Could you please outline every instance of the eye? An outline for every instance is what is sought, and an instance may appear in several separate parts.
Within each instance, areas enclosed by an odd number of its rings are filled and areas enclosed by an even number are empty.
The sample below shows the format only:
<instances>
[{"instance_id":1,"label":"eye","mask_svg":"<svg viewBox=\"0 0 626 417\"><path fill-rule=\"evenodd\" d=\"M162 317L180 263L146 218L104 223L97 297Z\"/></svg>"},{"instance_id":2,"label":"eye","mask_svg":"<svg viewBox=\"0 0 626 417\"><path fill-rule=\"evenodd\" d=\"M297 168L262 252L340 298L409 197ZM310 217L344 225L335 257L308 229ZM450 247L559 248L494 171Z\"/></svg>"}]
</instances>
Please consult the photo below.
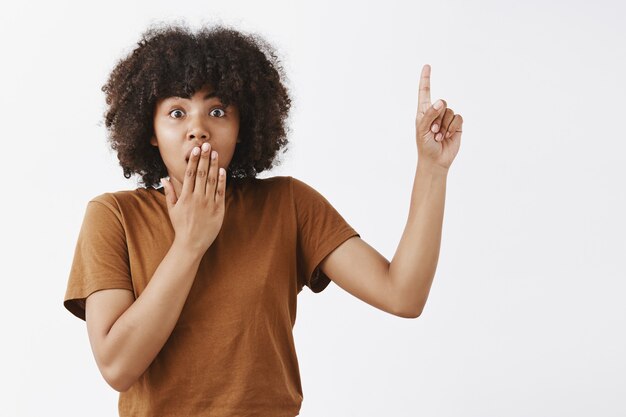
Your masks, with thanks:
<instances>
[{"instance_id":1,"label":"eye","mask_svg":"<svg viewBox=\"0 0 626 417\"><path fill-rule=\"evenodd\" d=\"M174 109L176 110L172 110L169 114L171 115L175 112L181 112L182 114L182 111L178 109ZM178 118L180 117L173 117L177 119Z\"/></svg>"},{"instance_id":2,"label":"eye","mask_svg":"<svg viewBox=\"0 0 626 417\"><path fill-rule=\"evenodd\" d=\"M223 109L219 108L216 108L212 110L211 113L212 113L217 110L222 112L224 114L221 116L217 116L220 117L224 117L225 115L225 111Z\"/></svg>"},{"instance_id":3,"label":"eye","mask_svg":"<svg viewBox=\"0 0 626 417\"><path fill-rule=\"evenodd\" d=\"M226 113L223 109L219 108L215 108L209 113L212 114L216 111L218 111L222 113L222 115L219 115L215 117L221 118L225 116L227 114ZM169 115L173 115L176 112L182 113L180 117L174 116L172 117L176 119L181 118L184 113L182 110L178 109L173 109L175 110L170 111Z\"/></svg>"}]
</instances>

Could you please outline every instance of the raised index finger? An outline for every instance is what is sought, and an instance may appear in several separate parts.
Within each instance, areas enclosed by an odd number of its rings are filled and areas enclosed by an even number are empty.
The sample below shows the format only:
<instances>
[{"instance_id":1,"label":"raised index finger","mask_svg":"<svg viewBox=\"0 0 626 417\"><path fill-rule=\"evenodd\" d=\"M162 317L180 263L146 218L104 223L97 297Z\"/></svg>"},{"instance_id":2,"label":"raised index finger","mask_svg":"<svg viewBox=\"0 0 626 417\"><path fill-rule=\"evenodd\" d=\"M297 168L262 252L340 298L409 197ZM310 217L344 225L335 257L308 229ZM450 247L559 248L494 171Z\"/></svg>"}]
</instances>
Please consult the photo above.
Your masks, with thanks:
<instances>
[{"instance_id":1,"label":"raised index finger","mask_svg":"<svg viewBox=\"0 0 626 417\"><path fill-rule=\"evenodd\" d=\"M431 69L430 65L427 64L423 66L421 74L419 86L418 101L418 109L420 113L424 113L431 107L430 86L430 81Z\"/></svg>"}]
</instances>

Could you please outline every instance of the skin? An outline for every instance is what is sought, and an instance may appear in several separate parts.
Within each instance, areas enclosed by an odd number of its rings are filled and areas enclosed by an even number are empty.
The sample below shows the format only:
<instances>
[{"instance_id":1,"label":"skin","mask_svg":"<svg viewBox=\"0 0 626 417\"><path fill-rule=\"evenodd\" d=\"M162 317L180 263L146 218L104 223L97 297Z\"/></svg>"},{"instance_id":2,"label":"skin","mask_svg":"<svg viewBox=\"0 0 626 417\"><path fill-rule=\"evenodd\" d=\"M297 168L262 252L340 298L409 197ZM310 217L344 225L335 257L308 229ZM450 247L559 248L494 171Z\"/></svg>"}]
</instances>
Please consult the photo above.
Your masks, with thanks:
<instances>
[{"instance_id":1,"label":"skin","mask_svg":"<svg viewBox=\"0 0 626 417\"><path fill-rule=\"evenodd\" d=\"M418 158L407 224L395 254L391 262L358 237L348 239L321 262L320 267L335 283L353 295L372 305L402 317L416 317L420 315L428 297L437 266L440 247L447 177L448 171L460 148L463 120L462 116L454 113L445 100L438 100L433 104L430 97L430 65L424 65L420 81L416 119L416 140ZM167 130L155 130L161 139L164 132L168 132L167 149L160 149L168 167L178 168L181 154L183 162L190 142L207 139L202 123L203 117L191 117L193 113L189 110L190 117L183 119L183 127L165 125ZM233 125L230 130L225 127L223 137L211 132L216 138L215 146L232 151L225 156L231 158L236 142ZM186 168L181 165L179 171L172 170L179 185ZM192 97L200 101L203 96L200 92ZM155 127L160 121L161 113L155 117ZM202 106L192 100L191 107ZM210 117L204 116L207 120L205 125L209 127Z\"/></svg>"},{"instance_id":2,"label":"skin","mask_svg":"<svg viewBox=\"0 0 626 417\"><path fill-rule=\"evenodd\" d=\"M155 135L151 140L151 144L158 147L172 181L163 181L169 215L175 234L175 238L168 252L153 275L145 289L135 301L132 291L121 289L107 289L95 292L88 297L86 303L86 319L90 341L98 366L108 384L120 392L128 390L146 370L168 339L177 321L196 275L202 257L221 229L225 211L225 175L218 175L218 166L223 170L230 162L235 150L239 128L239 115L235 106L224 108L218 98L205 99L205 95L213 90L207 85L188 99L172 97L159 101L155 107L154 124ZM190 150L204 144L207 150L194 156ZM214 159L209 159L209 143L219 155ZM189 155L189 162L184 160Z\"/></svg>"},{"instance_id":3,"label":"skin","mask_svg":"<svg viewBox=\"0 0 626 417\"><path fill-rule=\"evenodd\" d=\"M201 257L221 226L223 215L223 199L217 198L216 204L211 204L213 184L206 195L204 187L197 187L198 182L208 183L205 177L197 179L195 170L188 167L199 165L206 172L208 158L193 157L187 165L184 160L189 149L198 142L209 141L224 154L219 166L228 166L236 145L238 122L215 120L203 111L213 107L201 102L203 90L181 105L190 117L169 122L160 111L155 116L155 147L158 143L172 181L178 181L177 195L181 196L180 212L168 201L168 205L178 237L143 292L136 300L130 290L108 289L95 292L86 299L86 318L89 336L97 363L107 382L118 391L126 391L142 375L166 342L180 314L196 274ZM338 285L356 297L378 308L401 317L415 318L420 316L427 300L435 273L439 255L448 170L460 147L463 118L448 108L443 99L440 106L432 105L430 98L430 65L425 65L421 74L416 121L416 137L418 160L407 223L394 257L390 262L359 237L350 238L328 255L320 264L321 269ZM186 171L191 173L180 195L180 185ZM217 170L214 166L209 175L215 179ZM162 103L161 110L172 111ZM171 196L172 184L166 193ZM191 246L200 242L200 247Z\"/></svg>"},{"instance_id":4,"label":"skin","mask_svg":"<svg viewBox=\"0 0 626 417\"><path fill-rule=\"evenodd\" d=\"M418 151L418 164L427 165L436 170L444 170L446 174L458 152L460 147L463 119L460 114L455 114L453 110L448 107L446 100L439 100L433 104L431 103L430 88L431 65L424 65L421 75L418 96L418 106L416 118L416 139Z\"/></svg>"},{"instance_id":5,"label":"skin","mask_svg":"<svg viewBox=\"0 0 626 417\"><path fill-rule=\"evenodd\" d=\"M408 218L402 237L391 262L358 236L350 238L327 256L320 264L322 270L339 286L358 298L380 309L405 318L416 318L423 312L436 270L440 248L448 171L460 148L463 120L462 116L453 112L442 99L432 104L430 94L431 65L424 65L420 78L416 119L416 141L418 156Z\"/></svg>"},{"instance_id":6,"label":"skin","mask_svg":"<svg viewBox=\"0 0 626 417\"><path fill-rule=\"evenodd\" d=\"M209 85L205 85L189 99L177 97L170 97L157 101L154 114L153 123L155 135L151 138L150 143L158 148L177 196L181 196L185 174L189 164L186 160L193 148L208 142L209 148L206 153L213 151L217 153L218 167L226 169L232 159L238 139L240 117L237 106L232 104L227 107L223 106L217 96L204 100L205 94L213 92L213 88Z\"/></svg>"}]
</instances>

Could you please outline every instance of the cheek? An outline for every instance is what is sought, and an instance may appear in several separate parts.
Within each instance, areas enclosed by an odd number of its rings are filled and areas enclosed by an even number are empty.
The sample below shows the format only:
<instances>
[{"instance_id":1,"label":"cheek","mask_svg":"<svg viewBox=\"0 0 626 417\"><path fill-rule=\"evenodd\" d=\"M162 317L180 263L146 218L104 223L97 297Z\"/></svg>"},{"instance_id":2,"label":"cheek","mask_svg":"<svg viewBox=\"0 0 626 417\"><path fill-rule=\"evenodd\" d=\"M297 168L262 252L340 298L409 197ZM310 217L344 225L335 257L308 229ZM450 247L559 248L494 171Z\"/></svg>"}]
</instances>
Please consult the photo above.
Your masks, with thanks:
<instances>
[{"instance_id":1,"label":"cheek","mask_svg":"<svg viewBox=\"0 0 626 417\"><path fill-rule=\"evenodd\" d=\"M184 170L187 164L184 154L180 151L171 150L165 149L162 144L159 148L160 155L163 162L168 170Z\"/></svg>"},{"instance_id":2,"label":"cheek","mask_svg":"<svg viewBox=\"0 0 626 417\"><path fill-rule=\"evenodd\" d=\"M180 126L170 123L156 123L154 126L154 133L157 138L159 143L164 149L168 148L173 148L175 143L180 140L182 134L184 138L184 133L185 132L181 133Z\"/></svg>"},{"instance_id":3,"label":"cheek","mask_svg":"<svg viewBox=\"0 0 626 417\"><path fill-rule=\"evenodd\" d=\"M220 165L225 166L231 161L234 155L235 151L234 147L233 149L229 149L224 151L220 154Z\"/></svg>"}]
</instances>

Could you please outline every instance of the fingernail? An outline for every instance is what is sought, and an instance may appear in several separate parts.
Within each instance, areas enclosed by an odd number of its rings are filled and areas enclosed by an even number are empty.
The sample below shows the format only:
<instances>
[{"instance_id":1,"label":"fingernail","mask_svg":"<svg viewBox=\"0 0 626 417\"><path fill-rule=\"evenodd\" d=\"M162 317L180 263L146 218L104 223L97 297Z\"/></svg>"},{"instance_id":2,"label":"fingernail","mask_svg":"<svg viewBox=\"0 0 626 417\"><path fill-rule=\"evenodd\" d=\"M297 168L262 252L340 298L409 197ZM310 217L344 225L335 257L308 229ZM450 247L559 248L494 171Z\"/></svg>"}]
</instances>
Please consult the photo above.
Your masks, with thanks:
<instances>
[{"instance_id":1,"label":"fingernail","mask_svg":"<svg viewBox=\"0 0 626 417\"><path fill-rule=\"evenodd\" d=\"M208 143L204 143L202 146L202 150L205 151L207 151L209 147L209 144Z\"/></svg>"},{"instance_id":2,"label":"fingernail","mask_svg":"<svg viewBox=\"0 0 626 417\"><path fill-rule=\"evenodd\" d=\"M211 155L211 159L213 160L216 159L217 156L217 152L216 151L212 151Z\"/></svg>"},{"instance_id":3,"label":"fingernail","mask_svg":"<svg viewBox=\"0 0 626 417\"><path fill-rule=\"evenodd\" d=\"M437 110L441 109L442 105L443 107L443 102L440 100L438 100L438 101L434 103L433 107Z\"/></svg>"},{"instance_id":4,"label":"fingernail","mask_svg":"<svg viewBox=\"0 0 626 417\"><path fill-rule=\"evenodd\" d=\"M431 128L432 132L436 133L437 131L438 133L439 128L440 127L436 124L434 124Z\"/></svg>"},{"instance_id":5,"label":"fingernail","mask_svg":"<svg viewBox=\"0 0 626 417\"><path fill-rule=\"evenodd\" d=\"M201 150L197 147L194 147L192 151L193 155L198 155L200 151Z\"/></svg>"}]
</instances>

